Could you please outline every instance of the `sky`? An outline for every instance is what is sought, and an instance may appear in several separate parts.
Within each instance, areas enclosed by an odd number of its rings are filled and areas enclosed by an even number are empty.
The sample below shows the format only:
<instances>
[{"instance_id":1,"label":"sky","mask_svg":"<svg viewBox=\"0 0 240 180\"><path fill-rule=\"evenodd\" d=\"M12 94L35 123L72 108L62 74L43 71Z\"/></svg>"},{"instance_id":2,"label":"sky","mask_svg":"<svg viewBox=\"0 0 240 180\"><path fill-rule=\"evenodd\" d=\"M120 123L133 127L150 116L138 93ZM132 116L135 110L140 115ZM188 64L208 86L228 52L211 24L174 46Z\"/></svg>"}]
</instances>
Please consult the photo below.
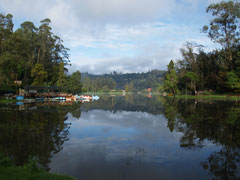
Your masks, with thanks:
<instances>
[{"instance_id":1,"label":"sky","mask_svg":"<svg viewBox=\"0 0 240 180\"><path fill-rule=\"evenodd\" d=\"M40 0L36 1L30 0L0 0L0 12L5 14L10 13L13 15L13 21L16 29L25 21L31 21L38 27L41 20L48 18L52 21L51 25L53 33L59 36L64 42L65 47L69 48L70 59L72 66L68 67L70 73L75 71L86 72L97 74L109 73L115 71L124 73L141 72L146 72L155 69L165 70L168 64L171 59L176 60L182 58L179 50L187 41L197 43L205 46L206 51L210 50L216 46L205 34L201 33L201 28L210 22L211 18L210 14L206 14L206 8L209 4L218 2L221 0Z\"/></svg>"}]
</instances>

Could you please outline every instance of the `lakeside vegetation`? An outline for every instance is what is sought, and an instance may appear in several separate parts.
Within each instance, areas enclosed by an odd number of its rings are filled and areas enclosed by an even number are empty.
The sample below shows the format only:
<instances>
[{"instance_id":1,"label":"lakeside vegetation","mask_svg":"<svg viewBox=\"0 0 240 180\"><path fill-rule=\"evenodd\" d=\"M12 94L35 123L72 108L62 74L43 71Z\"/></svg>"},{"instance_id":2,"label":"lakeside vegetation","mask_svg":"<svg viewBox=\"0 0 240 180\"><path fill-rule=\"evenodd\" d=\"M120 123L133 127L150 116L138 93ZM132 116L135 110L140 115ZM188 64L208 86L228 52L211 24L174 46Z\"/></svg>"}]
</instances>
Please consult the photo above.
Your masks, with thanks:
<instances>
[{"instance_id":1,"label":"lakeside vegetation","mask_svg":"<svg viewBox=\"0 0 240 180\"><path fill-rule=\"evenodd\" d=\"M12 21L13 16L10 14L0 14L0 94L12 92L16 93L19 87L23 88L30 85L37 86L58 86L61 92L75 93L90 92L114 93L110 91L124 90L127 92L138 92L150 88L154 91L165 92L169 92L175 95L180 94L197 95L202 92L235 93L240 93L240 21L240 3L235 1L223 1L219 3L211 4L207 7L206 12L212 14L212 19L209 24L202 27L202 32L207 34L210 39L220 45L221 48L207 52L203 50L203 45L192 42L187 42L180 50L183 58L174 61L170 61L167 72L159 70L154 70L144 73L129 73L125 74L114 71L110 74L96 75L85 73L75 72L67 76L67 67L70 63L68 53L69 49L64 46L62 39L53 33L50 26L51 20L47 18L41 21L40 26L36 27L33 23L29 21L23 22L17 30L13 30L14 25Z\"/></svg>"},{"instance_id":2,"label":"lakeside vegetation","mask_svg":"<svg viewBox=\"0 0 240 180\"><path fill-rule=\"evenodd\" d=\"M49 173L43 170L39 170L31 171L23 167L13 166L8 166L8 167L0 165L0 179L5 179L5 180L9 179L14 180L73 180L75 179L68 176Z\"/></svg>"},{"instance_id":3,"label":"lakeside vegetation","mask_svg":"<svg viewBox=\"0 0 240 180\"><path fill-rule=\"evenodd\" d=\"M71 75L66 76L67 70L66 66L70 64L68 51L70 50L63 45L63 40L52 32L50 24L51 20L47 18L41 21L39 27L37 27L30 21L23 22L17 30L13 31L13 16L10 14L5 15L0 12L0 94L12 92L15 93L20 86L22 88L29 85L38 86L57 86L61 88L61 91L74 93L81 92L81 75L79 71L75 72Z\"/></svg>"},{"instance_id":4,"label":"lakeside vegetation","mask_svg":"<svg viewBox=\"0 0 240 180\"><path fill-rule=\"evenodd\" d=\"M5 179L5 180L9 179L14 180L74 180L74 178L68 176L62 175L58 175L53 173L49 173L44 170L40 169L37 165L37 162L33 161L29 162L30 163L23 165L25 166L15 166L11 160L7 157L4 157L0 156L0 179Z\"/></svg>"},{"instance_id":5,"label":"lakeside vegetation","mask_svg":"<svg viewBox=\"0 0 240 180\"><path fill-rule=\"evenodd\" d=\"M211 14L212 16L210 23L202 28L202 32L207 34L210 39L221 47L220 49L216 49L209 52L205 52L202 45L187 41L183 48L180 49L183 58L175 61L171 60L168 66L168 71L165 78L164 84L160 90L169 92L175 95L178 94L187 94L198 95L199 92L203 91L208 92L210 91L224 93L240 93L240 3L235 1L224 1L215 4L211 4L207 7L206 12Z\"/></svg>"},{"instance_id":6,"label":"lakeside vegetation","mask_svg":"<svg viewBox=\"0 0 240 180\"><path fill-rule=\"evenodd\" d=\"M66 122L66 117L68 113L71 113L73 117L79 118L81 116L80 103L73 103L72 105L62 104L64 105L54 104L50 105L50 104L39 103L37 108L29 108L32 107L36 107L35 104L25 104L20 107L20 106L11 105L11 102L7 106L0 103L1 108L0 135L0 179L31 179L59 179L63 180L68 179L72 179L65 176L57 175L48 173L50 160L52 155L62 150L64 142L68 140L68 136L70 124Z\"/></svg>"},{"instance_id":7,"label":"lakeside vegetation","mask_svg":"<svg viewBox=\"0 0 240 180\"><path fill-rule=\"evenodd\" d=\"M216 95L218 94L213 94L211 95L200 95L196 96L192 95L177 95L173 96L176 98L183 99L196 99L211 100L238 100L236 101L240 100L240 96L234 95L226 95L222 94ZM169 97L174 97L172 96L171 96Z\"/></svg>"},{"instance_id":8,"label":"lakeside vegetation","mask_svg":"<svg viewBox=\"0 0 240 180\"><path fill-rule=\"evenodd\" d=\"M135 92L144 90L148 88L150 88L156 91L160 84L162 84L164 75L167 71L157 70L158 69L143 73L130 73L122 74L124 73L119 73L115 71L109 74L97 75L90 74L86 73L83 73L82 76L83 91L85 92L89 91L96 92L103 91L101 92L106 92L114 90L118 91L121 90L125 90L126 92L130 92L135 91Z\"/></svg>"}]
</instances>

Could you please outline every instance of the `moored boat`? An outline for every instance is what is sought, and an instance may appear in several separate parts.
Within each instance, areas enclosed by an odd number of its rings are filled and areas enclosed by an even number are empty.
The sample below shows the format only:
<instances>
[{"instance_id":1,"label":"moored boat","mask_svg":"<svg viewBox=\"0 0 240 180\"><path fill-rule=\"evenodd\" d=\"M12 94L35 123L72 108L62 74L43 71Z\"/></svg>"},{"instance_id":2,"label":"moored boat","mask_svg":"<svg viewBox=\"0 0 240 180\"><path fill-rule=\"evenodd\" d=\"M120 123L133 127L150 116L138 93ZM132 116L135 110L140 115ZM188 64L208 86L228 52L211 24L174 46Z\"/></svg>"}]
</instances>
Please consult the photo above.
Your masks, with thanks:
<instances>
[{"instance_id":1,"label":"moored boat","mask_svg":"<svg viewBox=\"0 0 240 180\"><path fill-rule=\"evenodd\" d=\"M16 96L16 100L24 100L24 96Z\"/></svg>"},{"instance_id":2,"label":"moored boat","mask_svg":"<svg viewBox=\"0 0 240 180\"><path fill-rule=\"evenodd\" d=\"M93 94L92 99L93 100L98 100L99 98L100 97L96 95L94 96Z\"/></svg>"}]
</instances>

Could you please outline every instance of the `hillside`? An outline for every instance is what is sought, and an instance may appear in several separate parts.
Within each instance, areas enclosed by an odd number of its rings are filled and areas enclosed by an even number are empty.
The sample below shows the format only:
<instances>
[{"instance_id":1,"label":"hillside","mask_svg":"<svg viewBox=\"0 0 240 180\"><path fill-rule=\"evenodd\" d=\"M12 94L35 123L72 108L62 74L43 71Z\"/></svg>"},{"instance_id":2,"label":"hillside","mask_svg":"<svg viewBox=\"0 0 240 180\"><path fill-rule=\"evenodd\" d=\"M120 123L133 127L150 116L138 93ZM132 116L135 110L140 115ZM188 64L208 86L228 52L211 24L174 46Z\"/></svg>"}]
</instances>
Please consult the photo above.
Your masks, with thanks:
<instances>
[{"instance_id":1,"label":"hillside","mask_svg":"<svg viewBox=\"0 0 240 180\"><path fill-rule=\"evenodd\" d=\"M126 74L114 72L110 73L111 74L95 75L87 73L82 73L82 77L83 87L90 91L91 91L91 88L97 90L101 89L103 86L108 87L108 89L115 89L119 90L122 89L126 89L126 85L127 87L128 85L131 90L143 90L149 88L155 89L160 85L158 84L162 84L163 78L165 71L159 70L154 70L144 73L126 73Z\"/></svg>"}]
</instances>

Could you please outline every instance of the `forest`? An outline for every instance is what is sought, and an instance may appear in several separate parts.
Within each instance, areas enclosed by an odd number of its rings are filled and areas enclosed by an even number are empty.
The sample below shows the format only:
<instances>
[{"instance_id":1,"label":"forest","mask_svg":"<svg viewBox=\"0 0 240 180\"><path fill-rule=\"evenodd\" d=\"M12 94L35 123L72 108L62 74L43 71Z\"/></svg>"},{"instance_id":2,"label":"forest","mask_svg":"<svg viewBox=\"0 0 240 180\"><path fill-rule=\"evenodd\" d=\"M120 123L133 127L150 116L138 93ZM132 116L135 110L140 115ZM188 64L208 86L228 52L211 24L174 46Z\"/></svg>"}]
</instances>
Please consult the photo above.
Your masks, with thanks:
<instances>
[{"instance_id":1,"label":"forest","mask_svg":"<svg viewBox=\"0 0 240 180\"><path fill-rule=\"evenodd\" d=\"M162 84L164 75L167 71L157 70L153 70L145 73L119 73L115 71L109 74L97 75L90 74L86 73L82 73L82 80L83 90L93 92L100 91L119 90L125 90L126 92L130 92L146 90L148 88L152 88L153 90L157 90L160 85Z\"/></svg>"},{"instance_id":2,"label":"forest","mask_svg":"<svg viewBox=\"0 0 240 180\"><path fill-rule=\"evenodd\" d=\"M77 72L67 75L67 65L70 65L69 54L69 49L63 45L63 40L52 32L51 23L51 19L45 19L41 21L38 28L32 22L28 21L22 23L19 28L14 31L13 16L10 14L0 14L0 93L15 92L19 87L23 88L28 85L37 86L58 86L62 92L79 93L83 91L88 92L106 91L114 90L139 91L150 88L156 91L160 91L169 92L173 94L197 94L204 91L226 93L240 93L240 87L240 3L236 1L222 1L222 2L208 5L206 13L211 15L211 21L206 25L202 27L201 32L206 34L219 48L206 51L203 45L192 42L186 42L180 50L182 58L170 61L167 72L159 70L154 70L144 73L128 73L124 74L115 71L109 74L97 75ZM163 67L155 67L157 69Z\"/></svg>"},{"instance_id":3,"label":"forest","mask_svg":"<svg viewBox=\"0 0 240 180\"><path fill-rule=\"evenodd\" d=\"M66 65L70 64L68 51L70 50L63 45L63 40L52 32L52 29L50 25L51 21L50 19L45 19L40 22L40 26L36 27L32 22L28 21L22 23L19 28L14 31L13 16L10 14L5 15L1 13L0 16L0 93L12 92L16 92L16 89L23 88L27 85L38 86L58 86L62 91L74 93L81 92L81 75L79 71L75 72L71 75L67 76L66 73L67 72Z\"/></svg>"},{"instance_id":4,"label":"forest","mask_svg":"<svg viewBox=\"0 0 240 180\"><path fill-rule=\"evenodd\" d=\"M180 50L182 57L182 59L175 61L171 60L168 66L168 71L166 74L163 86L161 87L162 91L166 91L175 94L179 93L186 94L198 94L198 92L205 91L225 93L240 93L240 18L240 3L236 1L224 1L214 4L210 4L205 11L210 14L212 18L209 24L204 26L201 31L207 35L212 41L220 46L220 48L205 52L202 45L197 44L193 42L187 42Z\"/></svg>"},{"instance_id":5,"label":"forest","mask_svg":"<svg viewBox=\"0 0 240 180\"><path fill-rule=\"evenodd\" d=\"M40 26L36 27L32 22L28 21L22 23L19 28L14 31L13 25L13 16L10 14L0 14L0 94L11 92L15 93L18 88L23 88L30 85L33 86L57 86L61 92L79 93L83 91L89 91L93 92L100 91L106 92L112 90L118 90L135 91L150 88L156 89L162 81L162 78L165 71L154 70L144 73L130 73L124 74L116 72L115 71L109 74L98 75L94 75L86 73L81 74L79 71L75 72L68 76L66 66L70 64L68 49L63 44L63 40L52 32L52 29L50 25L51 21L50 19L45 19L40 22Z\"/></svg>"}]
</instances>

